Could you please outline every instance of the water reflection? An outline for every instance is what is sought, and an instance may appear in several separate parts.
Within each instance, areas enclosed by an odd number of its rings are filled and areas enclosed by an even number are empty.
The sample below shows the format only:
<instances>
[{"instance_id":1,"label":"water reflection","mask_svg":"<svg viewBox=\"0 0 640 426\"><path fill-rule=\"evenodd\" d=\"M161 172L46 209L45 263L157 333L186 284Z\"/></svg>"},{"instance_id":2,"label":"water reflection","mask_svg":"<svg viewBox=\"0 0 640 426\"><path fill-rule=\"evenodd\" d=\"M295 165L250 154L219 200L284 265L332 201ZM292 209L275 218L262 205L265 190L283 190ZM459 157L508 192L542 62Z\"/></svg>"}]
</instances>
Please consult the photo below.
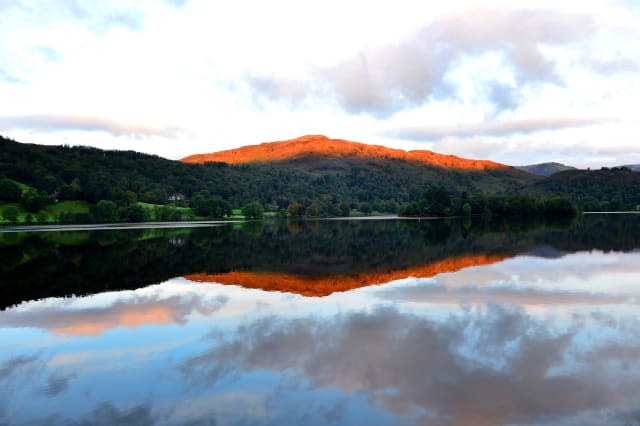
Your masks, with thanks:
<instances>
[{"instance_id":1,"label":"water reflection","mask_svg":"<svg viewBox=\"0 0 640 426\"><path fill-rule=\"evenodd\" d=\"M130 290L97 292L103 281L91 288L92 295L25 301L0 311L0 424L318 424L541 425L638 424L640 399L635 391L640 385L640 318L637 313L640 296L640 242L639 226L628 218L612 225L595 218L593 223L582 222L562 229L545 227L504 232L486 229L464 235L451 230L445 240L425 239L421 224L315 224L292 235L287 228L265 226L251 235L232 229L169 235L129 234L98 243L93 235L60 243L29 235L3 248L32 254L4 271L26 271L20 265L48 265L49 256L60 256L60 263L47 269L61 280L72 270L90 275L89 264L99 265L97 246L105 249L104 268L116 267L117 249L127 249L132 258L114 274L135 281L135 267L141 267L142 279L170 274L167 281ZM354 283L347 280L361 278L359 289L307 297L298 287L280 292L215 283L199 284L180 277L196 269L211 276L293 277L296 285L332 278L344 291ZM166 267L155 275L150 268L160 264L153 247L166 247ZM337 236L336 252L330 252L331 235ZM382 285L369 286L371 275ZM64 258L71 253L80 256L74 261ZM96 280L108 275L94 272ZM36 283L37 272L28 278Z\"/></svg>"},{"instance_id":2,"label":"water reflection","mask_svg":"<svg viewBox=\"0 0 640 426\"><path fill-rule=\"evenodd\" d=\"M496 223L453 221L373 221L351 222L325 221L236 225L204 229L175 229L84 232L61 232L0 234L0 308L43 297L91 294L111 290L133 289L187 275L197 281L209 281L318 296L412 276L425 278L440 273L493 262L524 253L538 257L561 256L567 253L591 249L627 251L640 247L640 222L637 217L607 217L589 216L574 224Z\"/></svg>"}]
</instances>

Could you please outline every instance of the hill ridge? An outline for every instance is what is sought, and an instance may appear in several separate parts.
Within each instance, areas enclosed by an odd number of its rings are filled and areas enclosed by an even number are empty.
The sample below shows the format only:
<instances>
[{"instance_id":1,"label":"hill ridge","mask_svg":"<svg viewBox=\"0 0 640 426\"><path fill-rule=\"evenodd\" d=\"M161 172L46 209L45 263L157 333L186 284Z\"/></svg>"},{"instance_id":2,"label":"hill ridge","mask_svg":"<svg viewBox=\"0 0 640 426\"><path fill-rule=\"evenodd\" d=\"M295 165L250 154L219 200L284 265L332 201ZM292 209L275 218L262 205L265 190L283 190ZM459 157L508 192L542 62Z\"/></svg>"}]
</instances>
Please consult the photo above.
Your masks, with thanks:
<instances>
[{"instance_id":1,"label":"hill ridge","mask_svg":"<svg viewBox=\"0 0 640 426\"><path fill-rule=\"evenodd\" d=\"M408 151L340 139L333 139L323 135L307 135L290 140L269 142L210 153L192 155L179 160L186 163L194 163L217 162L232 164L284 161L303 156L316 155L335 157L359 157L379 159L396 159L443 168L463 170L475 170L510 169L510 166L488 160L467 159L453 155L441 154L426 150L414 150Z\"/></svg>"}]
</instances>

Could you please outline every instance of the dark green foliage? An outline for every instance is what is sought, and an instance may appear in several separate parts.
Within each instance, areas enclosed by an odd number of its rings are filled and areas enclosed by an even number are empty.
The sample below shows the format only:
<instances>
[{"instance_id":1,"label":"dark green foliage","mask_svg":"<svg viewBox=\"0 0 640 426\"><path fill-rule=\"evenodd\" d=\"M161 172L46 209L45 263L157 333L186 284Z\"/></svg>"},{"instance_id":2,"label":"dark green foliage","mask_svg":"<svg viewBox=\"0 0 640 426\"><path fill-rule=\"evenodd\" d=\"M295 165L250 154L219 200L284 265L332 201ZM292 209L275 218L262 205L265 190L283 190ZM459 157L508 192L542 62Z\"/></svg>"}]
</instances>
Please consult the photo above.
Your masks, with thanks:
<instances>
[{"instance_id":1,"label":"dark green foliage","mask_svg":"<svg viewBox=\"0 0 640 426\"><path fill-rule=\"evenodd\" d=\"M22 205L27 211L35 213L42 209L50 200L50 199L44 191L40 191L30 188L22 192L21 203Z\"/></svg>"},{"instance_id":2,"label":"dark green foliage","mask_svg":"<svg viewBox=\"0 0 640 426\"><path fill-rule=\"evenodd\" d=\"M248 219L261 219L263 216L264 210L262 206L259 202L253 202L246 205L242 208L242 214Z\"/></svg>"},{"instance_id":3,"label":"dark green foliage","mask_svg":"<svg viewBox=\"0 0 640 426\"><path fill-rule=\"evenodd\" d=\"M0 173L5 177L35 187L39 195L62 200L77 199L95 203L101 200L112 200L125 210L136 201L158 204L168 204L170 195L183 194L182 205L193 207L200 216L216 218L231 215L230 210L257 201L271 211L281 211L294 204L300 204L301 208L288 215L303 216L312 204L310 215L327 216L347 216L350 209L360 209L369 205L373 211L390 213L408 209L411 215L438 215L459 214L463 205L468 201L474 215L505 210L499 199L477 205L471 202L471 198L489 194L500 196L523 194L532 199L549 199L555 196L564 196L585 210L634 210L640 203L640 174L623 168L588 171L575 170L557 173L548 178L536 177L514 169L477 171L469 172L439 168L398 160L311 156L278 162L247 164L232 166L220 163L186 164L132 151L103 151L95 148L22 144L0 137ZM452 205L447 206L443 192L450 196ZM523 207L508 207L506 211L529 208ZM424 199L425 190L432 192ZM523 200L510 200L517 204ZM86 215L78 218L86 220Z\"/></svg>"},{"instance_id":4,"label":"dark green foliage","mask_svg":"<svg viewBox=\"0 0 640 426\"><path fill-rule=\"evenodd\" d=\"M428 190L423 197L424 202L425 200L426 212L429 214L439 216L449 215L451 206L451 198L445 188L440 186L441 187L433 187Z\"/></svg>"},{"instance_id":5,"label":"dark green foliage","mask_svg":"<svg viewBox=\"0 0 640 426\"><path fill-rule=\"evenodd\" d=\"M125 206L120 209L119 213L121 221L126 222L142 222L150 220L150 218L147 214L147 212L142 206L135 204Z\"/></svg>"},{"instance_id":6,"label":"dark green foliage","mask_svg":"<svg viewBox=\"0 0 640 426\"><path fill-rule=\"evenodd\" d=\"M3 215L4 219L8 221L13 224L17 222L17 217L18 219L19 212L17 208L12 206L9 206L4 210Z\"/></svg>"},{"instance_id":7,"label":"dark green foliage","mask_svg":"<svg viewBox=\"0 0 640 426\"><path fill-rule=\"evenodd\" d=\"M119 211L118 206L115 202L107 200L100 200L97 204L92 210L93 215L97 223L98 222L105 223L109 223L118 222L120 219L120 215Z\"/></svg>"},{"instance_id":8,"label":"dark green foliage","mask_svg":"<svg viewBox=\"0 0 640 426\"><path fill-rule=\"evenodd\" d=\"M155 210L156 215L154 220L165 221L178 221L182 220L182 215L180 211L174 207L167 206L163 206Z\"/></svg>"},{"instance_id":9,"label":"dark green foliage","mask_svg":"<svg viewBox=\"0 0 640 426\"><path fill-rule=\"evenodd\" d=\"M339 207L340 211L340 216L344 217L348 217L350 214L350 210L349 206L345 201L341 202Z\"/></svg>"},{"instance_id":10,"label":"dark green foliage","mask_svg":"<svg viewBox=\"0 0 640 426\"><path fill-rule=\"evenodd\" d=\"M529 192L541 193L548 195L564 195L577 203L585 211L621 211L634 210L640 202L640 173L634 172L627 168L604 168L600 170L575 170L559 172L546 179L539 181L530 188Z\"/></svg>"},{"instance_id":11,"label":"dark green foliage","mask_svg":"<svg viewBox=\"0 0 640 426\"><path fill-rule=\"evenodd\" d=\"M372 208L370 204L366 202L362 202L364 203L360 203L359 209L362 213L366 215L371 213L372 212Z\"/></svg>"},{"instance_id":12,"label":"dark green foliage","mask_svg":"<svg viewBox=\"0 0 640 426\"><path fill-rule=\"evenodd\" d=\"M0 179L0 200L10 202L16 202L20 201L22 192L19 186L15 184L15 183L8 179Z\"/></svg>"},{"instance_id":13,"label":"dark green foliage","mask_svg":"<svg viewBox=\"0 0 640 426\"><path fill-rule=\"evenodd\" d=\"M316 217L320 216L320 209L316 203L311 203L306 209L306 213L305 211L306 216L311 217Z\"/></svg>"},{"instance_id":14,"label":"dark green foliage","mask_svg":"<svg viewBox=\"0 0 640 426\"><path fill-rule=\"evenodd\" d=\"M228 201L224 200L218 196L211 196L208 191L204 190L194 195L191 201L191 205L198 215L213 218L221 218L232 215L232 206Z\"/></svg>"},{"instance_id":15,"label":"dark green foliage","mask_svg":"<svg viewBox=\"0 0 640 426\"><path fill-rule=\"evenodd\" d=\"M346 157L338 159L312 156L280 162L249 164L234 166L219 163L187 164L130 151L104 151L95 148L22 144L0 137L0 171L7 177L32 186L60 199L78 199L96 203L100 200L110 200L122 205L131 204L130 192L140 201L158 204L167 204L169 194L182 193L189 201L201 191L206 190L210 195L219 197L237 208L255 200L276 210L281 209L296 201L306 207L315 202L320 212L325 208L328 212L333 204L339 206L342 202L371 203L378 201L392 213L400 203L417 200L432 183L438 181L451 191L467 190L473 193L517 190L534 177L515 170L498 170L468 173L431 167L399 160L379 160Z\"/></svg>"},{"instance_id":16,"label":"dark green foliage","mask_svg":"<svg viewBox=\"0 0 640 426\"><path fill-rule=\"evenodd\" d=\"M512 217L563 216L574 217L580 212L576 204L567 198L555 197L546 200L522 196L480 196L468 198L464 196L460 198L448 196L442 187L428 190L422 199L404 206L398 213L402 216L449 216L453 215L468 216L472 213L483 216Z\"/></svg>"}]
</instances>

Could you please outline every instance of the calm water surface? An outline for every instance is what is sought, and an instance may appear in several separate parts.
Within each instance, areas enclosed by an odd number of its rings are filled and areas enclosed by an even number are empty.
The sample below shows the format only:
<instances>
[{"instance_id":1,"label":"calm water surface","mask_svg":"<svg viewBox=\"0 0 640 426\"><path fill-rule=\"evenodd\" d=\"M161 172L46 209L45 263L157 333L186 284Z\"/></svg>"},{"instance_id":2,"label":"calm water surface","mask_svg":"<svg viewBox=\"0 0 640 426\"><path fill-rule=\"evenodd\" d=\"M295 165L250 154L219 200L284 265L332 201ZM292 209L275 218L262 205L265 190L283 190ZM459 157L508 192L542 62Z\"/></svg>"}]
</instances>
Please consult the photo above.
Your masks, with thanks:
<instances>
[{"instance_id":1,"label":"calm water surface","mask_svg":"<svg viewBox=\"0 0 640 426\"><path fill-rule=\"evenodd\" d=\"M24 233L0 233L0 424L275 424L575 425L640 423L640 217L590 215L574 223L555 224L424 221L327 221L233 224L213 228Z\"/></svg>"}]
</instances>

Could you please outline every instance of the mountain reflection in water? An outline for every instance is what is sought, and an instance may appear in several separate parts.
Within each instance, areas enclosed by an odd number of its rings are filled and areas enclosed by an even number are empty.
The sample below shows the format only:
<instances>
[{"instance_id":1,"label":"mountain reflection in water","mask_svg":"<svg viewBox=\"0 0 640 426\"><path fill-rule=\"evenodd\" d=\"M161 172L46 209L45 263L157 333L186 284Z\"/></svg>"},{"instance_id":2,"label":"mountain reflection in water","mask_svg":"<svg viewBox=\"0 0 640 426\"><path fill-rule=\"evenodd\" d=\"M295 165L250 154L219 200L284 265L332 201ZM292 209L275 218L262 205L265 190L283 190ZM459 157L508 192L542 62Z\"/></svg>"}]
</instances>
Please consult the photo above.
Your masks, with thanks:
<instances>
[{"instance_id":1,"label":"mountain reflection in water","mask_svg":"<svg viewBox=\"0 0 640 426\"><path fill-rule=\"evenodd\" d=\"M502 224L432 221L318 222L211 229L3 235L0 244L3 257L0 273L4 309L0 313L0 424L426 424L443 425L562 424L637 424L640 420L640 319L637 314L640 290L640 217L591 216L573 224ZM211 281L205 284L190 281L183 276Z\"/></svg>"}]
</instances>

